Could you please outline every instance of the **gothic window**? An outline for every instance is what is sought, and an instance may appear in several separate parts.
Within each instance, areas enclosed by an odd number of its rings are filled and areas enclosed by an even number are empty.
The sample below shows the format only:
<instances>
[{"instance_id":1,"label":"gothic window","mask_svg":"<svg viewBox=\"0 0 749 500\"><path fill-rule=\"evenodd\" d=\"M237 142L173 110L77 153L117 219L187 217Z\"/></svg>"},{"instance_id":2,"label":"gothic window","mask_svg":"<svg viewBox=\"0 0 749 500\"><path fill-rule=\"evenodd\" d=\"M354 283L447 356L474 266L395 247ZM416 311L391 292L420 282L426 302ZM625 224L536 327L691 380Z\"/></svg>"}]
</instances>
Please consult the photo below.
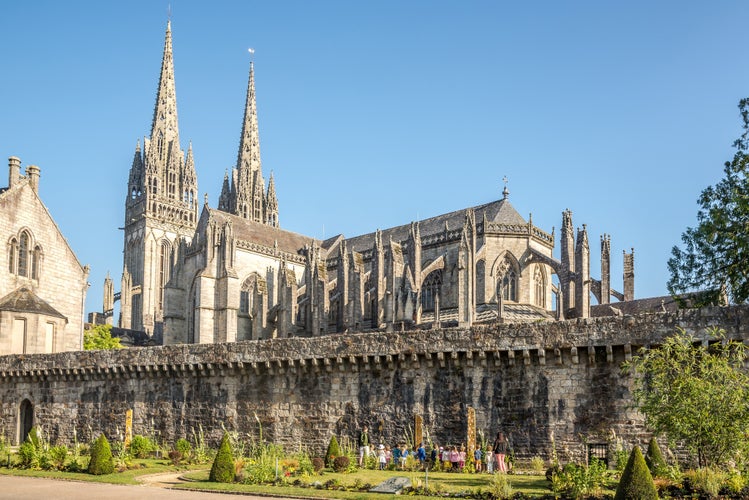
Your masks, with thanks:
<instances>
[{"instance_id":1,"label":"gothic window","mask_svg":"<svg viewBox=\"0 0 749 500\"><path fill-rule=\"evenodd\" d=\"M171 170L168 174L168 193L170 198L174 199L176 196L176 173L172 171Z\"/></svg>"},{"instance_id":2,"label":"gothic window","mask_svg":"<svg viewBox=\"0 0 749 500\"><path fill-rule=\"evenodd\" d=\"M170 277L171 259L171 249L169 244L167 241L163 241L160 246L159 263L159 287L158 306L160 310L163 309L164 297L164 288Z\"/></svg>"},{"instance_id":3,"label":"gothic window","mask_svg":"<svg viewBox=\"0 0 749 500\"><path fill-rule=\"evenodd\" d=\"M12 275L16 273L17 260L18 246L18 241L14 238L12 238L9 243L9 271Z\"/></svg>"},{"instance_id":4,"label":"gothic window","mask_svg":"<svg viewBox=\"0 0 749 500\"><path fill-rule=\"evenodd\" d=\"M32 256L31 269L31 278L37 280L39 279L42 253L41 247L38 244L34 249Z\"/></svg>"},{"instance_id":5,"label":"gothic window","mask_svg":"<svg viewBox=\"0 0 749 500\"><path fill-rule=\"evenodd\" d=\"M421 295L422 311L434 311L437 298L440 294L442 282L442 270L437 269L429 274L422 285Z\"/></svg>"},{"instance_id":6,"label":"gothic window","mask_svg":"<svg viewBox=\"0 0 749 500\"><path fill-rule=\"evenodd\" d=\"M254 205L254 220L259 221L257 222L261 221L261 204L259 199L256 199Z\"/></svg>"},{"instance_id":7,"label":"gothic window","mask_svg":"<svg viewBox=\"0 0 749 500\"><path fill-rule=\"evenodd\" d=\"M517 301L517 276L514 270L510 268L504 275L500 282L500 289L497 293L501 293L504 300Z\"/></svg>"},{"instance_id":8,"label":"gothic window","mask_svg":"<svg viewBox=\"0 0 749 500\"><path fill-rule=\"evenodd\" d=\"M337 329L339 317L339 311L340 305L338 299L330 302L329 312L328 317L328 323L329 327L334 331L338 330Z\"/></svg>"},{"instance_id":9,"label":"gothic window","mask_svg":"<svg viewBox=\"0 0 749 500\"><path fill-rule=\"evenodd\" d=\"M149 181L149 185L151 194L154 195L157 193L158 183L157 179L152 177Z\"/></svg>"},{"instance_id":10,"label":"gothic window","mask_svg":"<svg viewBox=\"0 0 749 500\"><path fill-rule=\"evenodd\" d=\"M243 290L240 293L240 305L239 310L240 314L248 315L250 310L250 296L249 291Z\"/></svg>"},{"instance_id":11,"label":"gothic window","mask_svg":"<svg viewBox=\"0 0 749 500\"><path fill-rule=\"evenodd\" d=\"M17 275L27 277L29 272L29 255L30 239L29 234L24 230L19 237L18 258L18 262Z\"/></svg>"},{"instance_id":12,"label":"gothic window","mask_svg":"<svg viewBox=\"0 0 749 500\"><path fill-rule=\"evenodd\" d=\"M546 296L545 291L545 282L543 273L540 266L536 266L533 279L534 285L534 291L535 305L540 307L545 308L546 305L545 300Z\"/></svg>"}]
</instances>

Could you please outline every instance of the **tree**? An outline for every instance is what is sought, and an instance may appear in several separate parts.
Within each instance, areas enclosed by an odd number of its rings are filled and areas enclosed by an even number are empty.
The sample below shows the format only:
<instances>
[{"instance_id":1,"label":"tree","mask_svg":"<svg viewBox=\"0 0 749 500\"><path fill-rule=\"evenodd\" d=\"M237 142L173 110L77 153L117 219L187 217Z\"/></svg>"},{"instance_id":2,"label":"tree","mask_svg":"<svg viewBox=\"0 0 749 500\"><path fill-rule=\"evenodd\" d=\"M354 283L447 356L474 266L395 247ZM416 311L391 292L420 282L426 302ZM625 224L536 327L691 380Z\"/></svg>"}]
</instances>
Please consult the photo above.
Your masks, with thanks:
<instances>
[{"instance_id":1,"label":"tree","mask_svg":"<svg viewBox=\"0 0 749 500\"><path fill-rule=\"evenodd\" d=\"M89 465L87 470L89 474L97 475L110 474L114 472L114 467L113 458L110 445L105 435L102 433L92 445L91 448Z\"/></svg>"},{"instance_id":2,"label":"tree","mask_svg":"<svg viewBox=\"0 0 749 500\"><path fill-rule=\"evenodd\" d=\"M627 366L635 372L634 400L646 418L646 424L657 434L663 434L672 442L679 442L696 455L700 467L719 465L742 450L749 428L749 377L742 367L748 356L748 347L742 343L728 340L724 331L715 328L708 331L711 342L706 344L696 340L682 329L665 339L661 346L640 352Z\"/></svg>"},{"instance_id":3,"label":"tree","mask_svg":"<svg viewBox=\"0 0 749 500\"><path fill-rule=\"evenodd\" d=\"M92 328L84 332L84 350L104 350L125 348L121 344L119 337L111 337L111 325L97 325Z\"/></svg>"},{"instance_id":4,"label":"tree","mask_svg":"<svg viewBox=\"0 0 749 500\"><path fill-rule=\"evenodd\" d=\"M627 464L623 472L617 488L614 500L644 500L648 499L657 500L658 496L652 477L643 457L639 447L635 446L630 454Z\"/></svg>"},{"instance_id":5,"label":"tree","mask_svg":"<svg viewBox=\"0 0 749 500\"><path fill-rule=\"evenodd\" d=\"M700 293L689 296L693 306L721 303L724 293L734 303L745 303L749 298L749 205L749 99L741 99L739 106L743 123L743 134L732 144L736 149L733 159L724 166L725 177L714 186L710 186L703 191L698 200L697 226L686 230L682 235L684 249L674 246L668 264L670 276L667 286L670 293L678 298L685 294Z\"/></svg>"},{"instance_id":6,"label":"tree","mask_svg":"<svg viewBox=\"0 0 749 500\"><path fill-rule=\"evenodd\" d=\"M234 481L235 475L234 460L228 434L224 433L219 449L212 465L209 477L209 481L213 482L230 483Z\"/></svg>"}]
</instances>

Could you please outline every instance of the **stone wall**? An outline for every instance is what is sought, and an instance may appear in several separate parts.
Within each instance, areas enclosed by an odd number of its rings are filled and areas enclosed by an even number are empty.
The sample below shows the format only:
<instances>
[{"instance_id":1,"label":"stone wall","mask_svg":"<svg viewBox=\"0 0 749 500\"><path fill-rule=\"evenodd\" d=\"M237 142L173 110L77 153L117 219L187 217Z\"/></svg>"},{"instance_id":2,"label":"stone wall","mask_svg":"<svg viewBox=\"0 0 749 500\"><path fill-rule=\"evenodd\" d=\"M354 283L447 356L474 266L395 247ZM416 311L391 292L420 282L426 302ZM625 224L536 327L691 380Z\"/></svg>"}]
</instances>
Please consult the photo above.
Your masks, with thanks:
<instances>
[{"instance_id":1,"label":"stone wall","mask_svg":"<svg viewBox=\"0 0 749 500\"><path fill-rule=\"evenodd\" d=\"M301 446L322 454L332 433L344 438L353 437L361 424L368 423L376 440L394 443L413 431L414 414L423 417L424 433L440 444L459 444L466 440L468 407L475 408L476 428L490 439L501 429L509 435L518 458L548 457L553 445L562 459L583 459L587 444L611 444L617 436L628 446L646 443L650 436L642 426L642 416L630 408L631 377L621 372L621 364L643 346L656 345L679 325L700 337L708 326L722 326L733 337L749 339L749 307L702 309L675 314L660 314L515 325L476 326L470 329L425 330L403 333L369 333L200 345L180 345L122 350L0 357L0 432L17 440L21 402L26 398L34 405L34 419L55 441L70 442L75 429L80 440L102 431L115 438L124 431L126 409L134 409L134 434L156 434L170 443L202 426L210 442L217 443L224 426L256 437L262 424L263 437L293 450Z\"/></svg>"}]
</instances>

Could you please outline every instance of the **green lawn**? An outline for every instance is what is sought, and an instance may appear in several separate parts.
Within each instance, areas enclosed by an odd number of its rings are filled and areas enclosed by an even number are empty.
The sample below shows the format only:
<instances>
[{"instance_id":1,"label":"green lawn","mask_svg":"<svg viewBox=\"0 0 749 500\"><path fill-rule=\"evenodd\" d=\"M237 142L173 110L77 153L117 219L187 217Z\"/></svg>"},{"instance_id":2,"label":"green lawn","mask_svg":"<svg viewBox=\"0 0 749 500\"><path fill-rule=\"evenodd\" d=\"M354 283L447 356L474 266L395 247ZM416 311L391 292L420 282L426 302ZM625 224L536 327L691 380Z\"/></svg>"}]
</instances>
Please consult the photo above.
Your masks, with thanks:
<instances>
[{"instance_id":1,"label":"green lawn","mask_svg":"<svg viewBox=\"0 0 749 500\"><path fill-rule=\"evenodd\" d=\"M477 474L438 472L429 473L428 479L423 472L395 471L384 471L364 469L351 473L336 473L325 470L324 474L303 479L303 482L308 484L316 482L323 484L334 481L345 487L352 487L365 484L376 485L391 477L408 477L414 485L425 485L428 480L429 488L448 493L455 493L489 489L493 476L486 474ZM323 489L308 487L262 485L228 484L212 483L208 482L208 471L189 472L183 476L195 482L181 485L178 488L244 492L249 493L268 493L276 495L350 499L363 498L384 498L383 494L369 494L364 492ZM514 490L530 496L542 496L550 493L545 477L536 475L509 475L508 478ZM292 481L296 478L287 478Z\"/></svg>"}]
</instances>

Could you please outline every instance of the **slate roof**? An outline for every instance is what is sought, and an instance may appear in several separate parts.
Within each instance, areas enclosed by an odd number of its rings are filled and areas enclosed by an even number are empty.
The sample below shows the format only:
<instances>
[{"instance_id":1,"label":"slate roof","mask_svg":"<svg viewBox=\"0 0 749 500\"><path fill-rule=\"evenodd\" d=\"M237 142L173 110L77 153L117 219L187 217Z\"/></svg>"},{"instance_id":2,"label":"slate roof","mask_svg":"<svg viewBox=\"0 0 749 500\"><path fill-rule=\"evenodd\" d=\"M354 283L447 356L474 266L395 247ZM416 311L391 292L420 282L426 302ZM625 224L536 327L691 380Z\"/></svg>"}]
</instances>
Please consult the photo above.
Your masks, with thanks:
<instances>
[{"instance_id":1,"label":"slate roof","mask_svg":"<svg viewBox=\"0 0 749 500\"><path fill-rule=\"evenodd\" d=\"M670 296L660 296L621 302L613 302L609 304L599 304L591 306L591 317L615 316L626 315L634 315L642 313L669 312L676 312L679 308L678 303Z\"/></svg>"},{"instance_id":2,"label":"slate roof","mask_svg":"<svg viewBox=\"0 0 749 500\"><path fill-rule=\"evenodd\" d=\"M520 215L507 199L504 199L473 207L475 214L475 219L478 224L482 221L485 213L487 221L513 225L518 224L527 226L527 221ZM465 219L466 209L462 209L419 221L419 230L421 238L444 231L447 223L448 230L462 229ZM374 243L375 232L346 239L347 249L361 252L371 249ZM410 224L406 224L383 230L382 235L383 244L387 245L390 239L396 242L406 241L409 236Z\"/></svg>"},{"instance_id":3,"label":"slate roof","mask_svg":"<svg viewBox=\"0 0 749 500\"><path fill-rule=\"evenodd\" d=\"M534 306L525 304L505 303L504 308L504 323L517 323L543 321L556 319L549 312ZM475 322L479 323L483 322L496 321L497 317L497 313L496 304L482 304L477 307ZM440 321L445 322L454 321L458 320L458 308L440 310ZM434 320L434 312L422 313L422 323L428 323Z\"/></svg>"},{"instance_id":4,"label":"slate roof","mask_svg":"<svg viewBox=\"0 0 749 500\"><path fill-rule=\"evenodd\" d=\"M45 301L40 298L31 290L25 287L22 287L12 292L0 300L0 311L9 311L38 314L61 318L67 321L67 317L60 313Z\"/></svg>"},{"instance_id":5,"label":"slate roof","mask_svg":"<svg viewBox=\"0 0 749 500\"><path fill-rule=\"evenodd\" d=\"M264 224L248 220L241 217L218 210L209 208L210 216L219 223L231 221L233 233L236 238L255 243L271 248L277 243L279 250L289 253L298 254L305 246L314 242L320 245L320 241L313 238Z\"/></svg>"}]
</instances>

